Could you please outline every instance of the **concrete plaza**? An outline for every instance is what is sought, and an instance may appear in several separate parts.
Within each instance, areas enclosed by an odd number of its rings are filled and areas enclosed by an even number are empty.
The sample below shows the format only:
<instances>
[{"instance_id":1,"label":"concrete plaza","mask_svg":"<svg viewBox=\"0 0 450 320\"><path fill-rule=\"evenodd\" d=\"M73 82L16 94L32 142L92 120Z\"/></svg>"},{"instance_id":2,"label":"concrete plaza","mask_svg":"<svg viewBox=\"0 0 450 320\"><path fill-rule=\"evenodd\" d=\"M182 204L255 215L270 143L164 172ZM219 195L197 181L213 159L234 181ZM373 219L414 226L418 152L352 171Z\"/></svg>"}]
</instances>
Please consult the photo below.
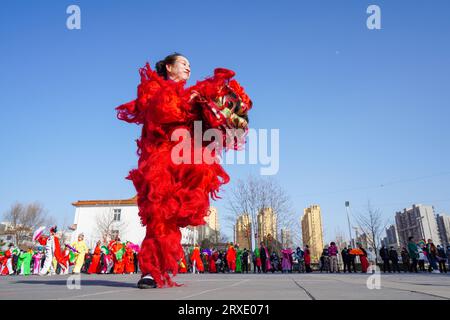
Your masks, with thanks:
<instances>
[{"instance_id":1,"label":"concrete plaza","mask_svg":"<svg viewBox=\"0 0 450 320\"><path fill-rule=\"evenodd\" d=\"M299 274L180 274L175 278L178 283L184 283L181 287L141 290L136 288L136 284L140 276L136 274L130 275L93 275L83 274L77 279L67 275L45 276L6 276L0 277L0 300L17 299L61 299L65 300L80 299L93 299L100 300L107 299L190 300L276 300L280 299L293 300L318 300L329 299L362 300L368 299L383 300L435 300L450 299L450 274L377 274L378 279L374 278L369 282L373 284L379 283L379 289L368 289L367 282L370 275L364 274L329 274L325 273Z\"/></svg>"}]
</instances>

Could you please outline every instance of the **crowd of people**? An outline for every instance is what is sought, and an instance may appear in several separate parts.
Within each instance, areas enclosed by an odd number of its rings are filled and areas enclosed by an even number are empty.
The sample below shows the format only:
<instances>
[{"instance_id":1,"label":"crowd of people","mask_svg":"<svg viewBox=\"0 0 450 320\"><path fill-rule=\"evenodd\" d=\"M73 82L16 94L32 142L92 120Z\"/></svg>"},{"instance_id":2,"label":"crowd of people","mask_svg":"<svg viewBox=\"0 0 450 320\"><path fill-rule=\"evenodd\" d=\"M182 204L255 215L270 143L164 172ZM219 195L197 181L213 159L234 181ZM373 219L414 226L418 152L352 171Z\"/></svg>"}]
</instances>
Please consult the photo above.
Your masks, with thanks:
<instances>
[{"instance_id":1,"label":"crowd of people","mask_svg":"<svg viewBox=\"0 0 450 320\"><path fill-rule=\"evenodd\" d=\"M5 251L0 253L0 275L47 275L76 273L99 274L130 274L139 272L138 260L139 246L128 241L122 243L119 237L106 243L98 241L93 250L89 249L84 241L84 235L80 234L77 241L70 244L66 244L61 248L59 241L55 234L56 229L51 229L50 236L38 239L43 246L38 246L36 250L30 247L26 250L20 250L11 243ZM318 262L313 265L318 272L338 273L374 272L378 261L383 272L420 272L447 273L447 264L450 260L450 245L446 250L440 246L435 246L432 240L415 242L413 237L410 237L407 247L403 247L400 253L393 247L387 248L383 245L379 251L380 260L372 248L365 249L360 243L354 248L349 246L341 249L333 242L325 246ZM262 242L259 247L252 250L246 248L242 250L238 244L228 243L223 249L209 248L201 248L197 245L185 248L185 254L179 262L179 273L289 273L295 272L304 273L313 272L311 254L308 244L302 248L298 247L294 250L290 248L284 248L280 250L272 250Z\"/></svg>"},{"instance_id":2,"label":"crowd of people","mask_svg":"<svg viewBox=\"0 0 450 320\"><path fill-rule=\"evenodd\" d=\"M75 242L60 247L59 240L55 234L57 229L51 229L50 236L38 239L41 245L22 250L10 243L5 251L0 252L0 274L4 276L7 275L44 275L67 274L71 273L76 274L82 273L93 274L105 274L109 273L120 274L130 274L138 272L138 264L137 255L140 247L128 241L122 243L119 237L106 243L102 244L99 240L94 249L90 250L84 240L84 235L80 234Z\"/></svg>"},{"instance_id":3,"label":"crowd of people","mask_svg":"<svg viewBox=\"0 0 450 320\"><path fill-rule=\"evenodd\" d=\"M247 273L251 272L255 273L280 272L287 273L293 271L294 264L296 260L296 254L300 254L308 261L309 250L304 253L299 247L296 252L289 248L283 248L280 252L272 251L263 243L252 251L246 248L242 250L238 244L229 243L224 250L217 250L216 248L202 249L197 245L185 251L185 255L180 264L180 272L185 273L189 272L196 273L202 273L206 272L211 273Z\"/></svg>"},{"instance_id":4,"label":"crowd of people","mask_svg":"<svg viewBox=\"0 0 450 320\"><path fill-rule=\"evenodd\" d=\"M373 248L364 248L362 244L357 244L356 249L350 246L339 249L335 242L332 242L324 248L317 265L317 271L332 273L358 273L376 272L378 264L383 272L418 272L447 273L446 263L450 263L450 245L446 250L439 245L435 246L430 238L427 243L423 240L416 242L410 236L407 248L403 247L400 254L392 245L389 249L384 246L378 251L379 259ZM270 249L263 243L252 251L245 248L241 250L238 245L230 243L225 250L207 249L201 249L197 246L185 253L188 259L182 259L180 272L209 273L223 272L238 273L260 273L275 272L290 273L294 272L307 273L313 272L311 253L308 244L303 248L297 247L294 251L290 248L284 248L279 251Z\"/></svg>"},{"instance_id":5,"label":"crowd of people","mask_svg":"<svg viewBox=\"0 0 450 320\"><path fill-rule=\"evenodd\" d=\"M400 253L391 245L388 249L384 244L379 251L379 259L372 248L365 249L360 243L357 248L345 247L340 251L340 258L342 262L343 272L357 272L356 264L355 262L358 256L361 268L361 272L365 273L369 270L376 271L375 267L379 261L380 268L384 273L401 272L409 273L416 272L447 273L447 263L450 263L450 245L445 249L443 246L435 245L430 238L427 242L423 239L416 242L413 237L409 237L407 247L402 247ZM339 254L334 241L330 245L325 247L320 258L320 272L339 272Z\"/></svg>"}]
</instances>

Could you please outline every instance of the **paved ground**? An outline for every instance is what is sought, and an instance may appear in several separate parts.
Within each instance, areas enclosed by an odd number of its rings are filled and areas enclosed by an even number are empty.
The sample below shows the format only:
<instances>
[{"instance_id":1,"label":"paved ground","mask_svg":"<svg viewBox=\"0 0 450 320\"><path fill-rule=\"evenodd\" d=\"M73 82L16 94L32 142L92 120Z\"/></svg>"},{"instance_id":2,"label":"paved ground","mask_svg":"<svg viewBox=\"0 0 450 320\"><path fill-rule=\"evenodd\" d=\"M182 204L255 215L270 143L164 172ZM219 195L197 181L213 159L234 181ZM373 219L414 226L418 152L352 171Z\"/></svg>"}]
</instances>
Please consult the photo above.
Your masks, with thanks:
<instances>
[{"instance_id":1,"label":"paved ground","mask_svg":"<svg viewBox=\"0 0 450 320\"><path fill-rule=\"evenodd\" d=\"M260 300L285 299L289 300L338 299L354 300L367 299L385 300L410 299L433 299L437 300L450 299L450 275L428 274L396 274L380 275L380 289L368 289L367 282L369 275L357 274L314 274L203 274L199 275L185 274L176 276L176 280L185 285L175 288L140 290L135 287L140 275L90 275L82 274L80 278L80 288L76 290L76 281L67 281L69 276L56 275L52 277L25 276L0 277L0 300L13 299L130 299L206 300L227 299L236 300Z\"/></svg>"}]
</instances>

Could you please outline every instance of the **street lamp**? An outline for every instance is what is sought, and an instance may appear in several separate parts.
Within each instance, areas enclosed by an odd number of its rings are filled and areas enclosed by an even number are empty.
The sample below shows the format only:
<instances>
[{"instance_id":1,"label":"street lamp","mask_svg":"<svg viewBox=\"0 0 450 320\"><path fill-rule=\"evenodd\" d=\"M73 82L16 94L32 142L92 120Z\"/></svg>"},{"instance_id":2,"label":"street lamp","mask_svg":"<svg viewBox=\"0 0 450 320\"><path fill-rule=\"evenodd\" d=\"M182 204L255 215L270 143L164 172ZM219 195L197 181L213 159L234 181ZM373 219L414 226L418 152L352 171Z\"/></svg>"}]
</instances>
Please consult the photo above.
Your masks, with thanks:
<instances>
[{"instance_id":1,"label":"street lamp","mask_svg":"<svg viewBox=\"0 0 450 320\"><path fill-rule=\"evenodd\" d=\"M352 245L352 237L350 221L349 214L349 201L346 201L345 204L347 215L348 226L349 236L350 237L349 240L349 244Z\"/></svg>"}]
</instances>

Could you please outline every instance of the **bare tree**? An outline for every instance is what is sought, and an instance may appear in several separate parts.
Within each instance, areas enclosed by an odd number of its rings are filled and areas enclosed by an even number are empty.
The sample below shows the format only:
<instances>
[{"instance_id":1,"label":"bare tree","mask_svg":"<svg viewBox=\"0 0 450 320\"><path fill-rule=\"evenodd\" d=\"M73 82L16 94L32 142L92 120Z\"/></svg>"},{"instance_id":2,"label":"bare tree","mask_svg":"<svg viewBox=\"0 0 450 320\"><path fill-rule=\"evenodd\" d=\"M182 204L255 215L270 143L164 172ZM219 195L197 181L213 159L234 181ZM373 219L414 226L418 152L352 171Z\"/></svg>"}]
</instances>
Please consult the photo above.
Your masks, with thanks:
<instances>
[{"instance_id":1,"label":"bare tree","mask_svg":"<svg viewBox=\"0 0 450 320\"><path fill-rule=\"evenodd\" d=\"M54 217L47 216L47 212L44 208L42 204L37 202L30 204L26 207L23 215L20 220L20 224L31 227L33 230L43 225L55 225L56 223Z\"/></svg>"},{"instance_id":2,"label":"bare tree","mask_svg":"<svg viewBox=\"0 0 450 320\"><path fill-rule=\"evenodd\" d=\"M302 237L300 219L295 213L291 213L291 222L289 227L288 228L291 234L292 242L293 246L296 247L301 247L302 245Z\"/></svg>"},{"instance_id":3,"label":"bare tree","mask_svg":"<svg viewBox=\"0 0 450 320\"><path fill-rule=\"evenodd\" d=\"M335 231L335 242L338 248L341 249L342 249L348 245L345 239L346 239L346 237L344 233L340 228L336 228Z\"/></svg>"},{"instance_id":4,"label":"bare tree","mask_svg":"<svg viewBox=\"0 0 450 320\"><path fill-rule=\"evenodd\" d=\"M366 211L358 214L354 217L360 229L366 236L368 245L373 248L376 255L379 247L379 240L381 237L381 235L386 228L388 224L388 220L383 219L381 210L373 208L369 200Z\"/></svg>"},{"instance_id":5,"label":"bare tree","mask_svg":"<svg viewBox=\"0 0 450 320\"><path fill-rule=\"evenodd\" d=\"M49 223L54 222L53 218L47 216L47 212L43 206L43 205L37 202L26 205L16 202L11 207L4 215L4 218L10 223L10 227L6 232L13 235L15 239L16 245L20 247L23 243L31 243L32 234L34 230L41 226L49 225Z\"/></svg>"},{"instance_id":6,"label":"bare tree","mask_svg":"<svg viewBox=\"0 0 450 320\"><path fill-rule=\"evenodd\" d=\"M128 224L121 219L117 212L114 212L114 207L109 207L111 208L106 208L103 212L96 217L96 227L98 234L100 240L101 238L103 242L107 242L115 238L116 234L117 235L123 234L128 226Z\"/></svg>"},{"instance_id":7,"label":"bare tree","mask_svg":"<svg viewBox=\"0 0 450 320\"><path fill-rule=\"evenodd\" d=\"M13 236L16 243L18 245L20 244L23 231L20 230L20 220L22 215L23 217L24 213L24 209L25 211L23 204L17 202L12 205L10 209L4 213L4 218L10 225L5 229L4 234L12 235Z\"/></svg>"},{"instance_id":8,"label":"bare tree","mask_svg":"<svg viewBox=\"0 0 450 320\"><path fill-rule=\"evenodd\" d=\"M219 244L222 243L227 243L229 241L229 237L225 234L220 233L219 236Z\"/></svg>"},{"instance_id":9,"label":"bare tree","mask_svg":"<svg viewBox=\"0 0 450 320\"><path fill-rule=\"evenodd\" d=\"M63 244L67 242L70 242L70 232L68 231L69 227L67 220L67 219L66 215L63 220L63 224L62 224L59 232L60 234L60 240L61 244Z\"/></svg>"},{"instance_id":10,"label":"bare tree","mask_svg":"<svg viewBox=\"0 0 450 320\"><path fill-rule=\"evenodd\" d=\"M232 189L230 199L228 203L228 209L230 213L227 217L230 222L235 223L238 217L244 214L248 214L251 225L253 238L251 250L256 246L259 239L264 240L268 239L262 239L262 234L265 226L258 223L258 215L266 209L272 210L275 215L275 229L276 235L271 235L268 237L277 240L281 229L286 229L291 227L295 222L295 216L291 212L291 202L289 197L285 191L281 188L276 181L271 178L265 178L250 176L245 180L238 180Z\"/></svg>"}]
</instances>

